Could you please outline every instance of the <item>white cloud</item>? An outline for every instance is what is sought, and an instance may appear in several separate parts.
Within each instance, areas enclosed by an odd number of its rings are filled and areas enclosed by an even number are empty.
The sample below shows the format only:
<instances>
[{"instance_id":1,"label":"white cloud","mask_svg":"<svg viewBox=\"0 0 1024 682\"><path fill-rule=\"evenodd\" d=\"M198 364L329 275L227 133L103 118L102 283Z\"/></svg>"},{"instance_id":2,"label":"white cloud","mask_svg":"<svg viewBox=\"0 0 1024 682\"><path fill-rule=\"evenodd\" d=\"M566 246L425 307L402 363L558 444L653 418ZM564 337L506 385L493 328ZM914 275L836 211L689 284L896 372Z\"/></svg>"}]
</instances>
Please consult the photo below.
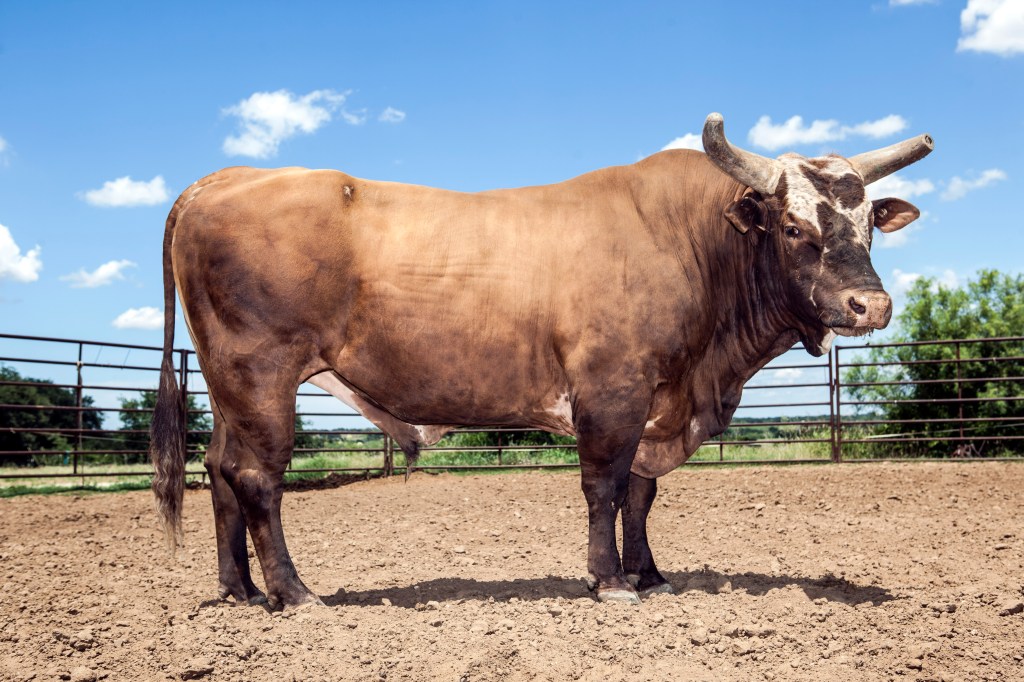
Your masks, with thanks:
<instances>
[{"instance_id":1,"label":"white cloud","mask_svg":"<svg viewBox=\"0 0 1024 682\"><path fill-rule=\"evenodd\" d=\"M810 125L805 125L803 118L799 115L793 116L781 124L774 124L769 116L762 116L748 133L748 138L754 145L770 150L799 145L816 144L846 139L851 136L861 136L878 139L900 132L907 127L907 121L899 115L892 114L873 121L868 121L853 125L844 125L833 119L812 121Z\"/></svg>"},{"instance_id":2,"label":"white cloud","mask_svg":"<svg viewBox=\"0 0 1024 682\"><path fill-rule=\"evenodd\" d=\"M7 161L7 155L6 153L9 148L9 145L5 139L0 135L0 164L6 165Z\"/></svg>"},{"instance_id":3,"label":"white cloud","mask_svg":"<svg viewBox=\"0 0 1024 682\"><path fill-rule=\"evenodd\" d=\"M377 117L379 121L391 123L401 123L405 118L407 113L389 106Z\"/></svg>"},{"instance_id":4,"label":"white cloud","mask_svg":"<svg viewBox=\"0 0 1024 682\"><path fill-rule=\"evenodd\" d=\"M361 109L355 112L351 112L344 110L340 111L340 115L345 122L351 125L361 125L365 123L368 117L366 109Z\"/></svg>"},{"instance_id":5,"label":"white cloud","mask_svg":"<svg viewBox=\"0 0 1024 682\"><path fill-rule=\"evenodd\" d=\"M773 383L794 384L803 376L803 370L799 368L790 367L788 368L784 368L771 372L770 378Z\"/></svg>"},{"instance_id":6,"label":"white cloud","mask_svg":"<svg viewBox=\"0 0 1024 682\"><path fill-rule=\"evenodd\" d=\"M704 151L702 140L702 136L692 133L687 133L682 136L674 139L662 148L662 151L672 149L688 149L700 151Z\"/></svg>"},{"instance_id":7,"label":"white cloud","mask_svg":"<svg viewBox=\"0 0 1024 682\"><path fill-rule=\"evenodd\" d=\"M905 272L898 268L893 270L892 274L893 282L887 288L894 297L901 297L905 296L912 286L914 282L922 276L920 273Z\"/></svg>"},{"instance_id":8,"label":"white cloud","mask_svg":"<svg viewBox=\"0 0 1024 682\"><path fill-rule=\"evenodd\" d=\"M1005 57L1024 52L1024 2L1020 0L968 0L966 8L961 12L961 35L957 45L957 51L972 51L993 53Z\"/></svg>"},{"instance_id":9,"label":"white cloud","mask_svg":"<svg viewBox=\"0 0 1024 682\"><path fill-rule=\"evenodd\" d=\"M889 0L889 7L904 6L918 5L929 4L935 4L938 0Z\"/></svg>"},{"instance_id":10,"label":"white cloud","mask_svg":"<svg viewBox=\"0 0 1024 682\"><path fill-rule=\"evenodd\" d=\"M905 272L899 269L894 269L892 275L894 282L888 288L895 298L903 298L913 285L915 281L922 277L922 273ZM933 276L934 282L931 289L936 292L940 286L948 289L957 288L960 284L960 279L956 272L951 269L944 269L941 274Z\"/></svg>"},{"instance_id":11,"label":"white cloud","mask_svg":"<svg viewBox=\"0 0 1024 682\"><path fill-rule=\"evenodd\" d=\"M934 184L930 179L909 180L897 174L893 174L884 177L866 187L869 198L874 199L893 197L908 199L930 193L936 189Z\"/></svg>"},{"instance_id":12,"label":"white cloud","mask_svg":"<svg viewBox=\"0 0 1024 682\"><path fill-rule=\"evenodd\" d=\"M942 199L948 201L956 200L961 198L971 191L982 188L994 182L1006 180L1008 175L1000 169L989 169L982 172L980 176L972 180L965 180L955 175L949 182L946 188L941 195Z\"/></svg>"},{"instance_id":13,"label":"white cloud","mask_svg":"<svg viewBox=\"0 0 1024 682\"><path fill-rule=\"evenodd\" d=\"M272 92L258 92L230 107L224 109L224 113L239 118L240 134L226 137L223 144L223 151L230 156L247 156L257 158L266 158L276 155L282 142L301 133L309 135L333 119L332 115L342 107L350 91L340 93L330 90L317 90L299 97L285 89ZM353 113L341 110L341 117L349 124L358 125L366 121L365 111Z\"/></svg>"},{"instance_id":14,"label":"white cloud","mask_svg":"<svg viewBox=\"0 0 1024 682\"><path fill-rule=\"evenodd\" d=\"M20 282L29 282L36 281L42 268L42 263L39 257L41 250L39 245L22 255L19 247L15 242L8 228L0 223L0 279L7 278Z\"/></svg>"},{"instance_id":15,"label":"white cloud","mask_svg":"<svg viewBox=\"0 0 1024 682\"><path fill-rule=\"evenodd\" d=\"M169 200L169 193L164 180L162 176L158 175L149 181L133 181L130 176L121 177L114 180L105 182L102 188L86 191L78 195L93 206L107 207L154 206Z\"/></svg>"},{"instance_id":16,"label":"white cloud","mask_svg":"<svg viewBox=\"0 0 1024 682\"><path fill-rule=\"evenodd\" d=\"M84 269L59 277L63 281L70 281L73 288L94 288L111 284L116 280L124 280L123 270L130 267L136 267L137 263L127 260L114 260L103 264L90 273Z\"/></svg>"},{"instance_id":17,"label":"white cloud","mask_svg":"<svg viewBox=\"0 0 1024 682\"><path fill-rule=\"evenodd\" d=\"M150 330L162 328L164 316L162 312L156 308L147 306L145 307L128 309L117 317L112 323L113 326L120 329L139 329Z\"/></svg>"}]
</instances>

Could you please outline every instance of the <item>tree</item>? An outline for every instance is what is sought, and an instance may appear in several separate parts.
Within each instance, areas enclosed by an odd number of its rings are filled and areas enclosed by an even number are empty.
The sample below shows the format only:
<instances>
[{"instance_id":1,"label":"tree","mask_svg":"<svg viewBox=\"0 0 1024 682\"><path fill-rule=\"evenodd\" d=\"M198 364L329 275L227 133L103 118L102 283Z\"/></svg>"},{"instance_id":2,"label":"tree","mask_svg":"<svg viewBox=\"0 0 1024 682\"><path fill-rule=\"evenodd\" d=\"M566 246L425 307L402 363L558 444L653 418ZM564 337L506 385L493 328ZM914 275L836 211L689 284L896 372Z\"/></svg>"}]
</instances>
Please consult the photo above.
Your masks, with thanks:
<instances>
[{"instance_id":1,"label":"tree","mask_svg":"<svg viewBox=\"0 0 1024 682\"><path fill-rule=\"evenodd\" d=\"M127 411L119 413L123 431L136 431L140 433L125 433L122 437L123 449L142 450L140 454L127 456L124 461L144 461L148 459L149 431L156 402L157 391L142 391L138 399L121 398L120 403L122 410L144 410L142 411ZM212 421L211 416L202 412L203 407L199 405L194 394L188 394L187 401L188 414L187 421L188 436L186 442L189 447L206 446L210 439L209 433L195 433L212 429Z\"/></svg>"},{"instance_id":2,"label":"tree","mask_svg":"<svg viewBox=\"0 0 1024 682\"><path fill-rule=\"evenodd\" d=\"M856 362L883 362L900 364L849 368L842 378L851 399L863 401L885 401L872 411L888 420L905 420L909 423L882 424L876 432L888 434L907 433L936 439L925 443L885 444L890 451L906 455L949 455L959 446L988 455L1022 452L1024 442L1005 438L1024 434L1024 400L1011 400L1024 392L1024 341L997 341L986 340L972 343L873 348ZM898 317L893 342L1009 337L1020 335L1024 329L1024 275L1013 276L993 270L983 270L963 287L946 287L927 277L916 280L908 294L906 306Z\"/></svg>"},{"instance_id":3,"label":"tree","mask_svg":"<svg viewBox=\"0 0 1024 682\"><path fill-rule=\"evenodd\" d=\"M120 399L122 410L143 410L120 412L120 419L123 431L137 431L141 433L125 433L122 437L123 449L149 450L149 431L156 402L156 391L142 391L138 399ZM188 410L187 427L189 434L186 441L190 448L205 448L209 444L210 436L209 432L212 428L212 417L202 411L203 407L198 403L195 394L188 394ZM314 448L323 446L323 438L315 434L304 434L306 422L297 414L295 420L296 437L295 448ZM143 454L128 457L143 462L149 455Z\"/></svg>"},{"instance_id":4,"label":"tree","mask_svg":"<svg viewBox=\"0 0 1024 682\"><path fill-rule=\"evenodd\" d=\"M76 434L50 433L46 429L77 429L77 413L73 410L25 410L12 408L0 410L0 451L13 451L70 450L76 441ZM52 381L23 376L12 368L0 365L0 404L34 406L74 407L76 403L75 390L54 386ZM83 410L82 415L82 429L102 429L102 413L97 410ZM27 457L19 455L0 455L0 464L37 464L47 460L41 456ZM82 396L82 405L87 408L95 403L91 396ZM38 429L38 431L12 431L11 429ZM33 385L11 385L16 383Z\"/></svg>"}]
</instances>

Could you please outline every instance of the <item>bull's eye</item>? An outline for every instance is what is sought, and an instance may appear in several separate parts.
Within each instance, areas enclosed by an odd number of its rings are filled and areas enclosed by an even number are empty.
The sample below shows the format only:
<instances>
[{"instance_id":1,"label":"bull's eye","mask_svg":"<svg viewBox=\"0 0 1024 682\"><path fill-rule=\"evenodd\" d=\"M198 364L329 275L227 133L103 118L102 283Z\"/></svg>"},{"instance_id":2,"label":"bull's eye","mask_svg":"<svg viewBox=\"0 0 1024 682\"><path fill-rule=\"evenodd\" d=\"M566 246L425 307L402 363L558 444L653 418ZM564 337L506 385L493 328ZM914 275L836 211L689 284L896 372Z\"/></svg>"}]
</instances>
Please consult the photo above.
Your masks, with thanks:
<instances>
[{"instance_id":1,"label":"bull's eye","mask_svg":"<svg viewBox=\"0 0 1024 682\"><path fill-rule=\"evenodd\" d=\"M795 239L799 237L801 233L800 229L794 225L787 225L784 230L787 237Z\"/></svg>"}]
</instances>

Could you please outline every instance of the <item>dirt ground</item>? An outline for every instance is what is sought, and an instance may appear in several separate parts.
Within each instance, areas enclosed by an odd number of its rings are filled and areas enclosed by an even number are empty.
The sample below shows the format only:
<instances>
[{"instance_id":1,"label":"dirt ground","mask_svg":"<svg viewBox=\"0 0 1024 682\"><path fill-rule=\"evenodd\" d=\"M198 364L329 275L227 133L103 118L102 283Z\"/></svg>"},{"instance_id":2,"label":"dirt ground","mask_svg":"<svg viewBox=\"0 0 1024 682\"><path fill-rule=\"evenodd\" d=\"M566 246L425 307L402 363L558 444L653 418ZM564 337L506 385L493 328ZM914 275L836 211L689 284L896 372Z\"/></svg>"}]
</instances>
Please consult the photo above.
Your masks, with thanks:
<instances>
[{"instance_id":1,"label":"dirt ground","mask_svg":"<svg viewBox=\"0 0 1024 682\"><path fill-rule=\"evenodd\" d=\"M7 680L645 680L1024 680L1024 530L1021 517L1024 464L966 463L961 464L877 464L713 469L687 468L662 479L649 530L656 560L678 594L653 596L638 607L594 603L585 587L585 509L576 474L539 473L477 476L445 475L373 480L334 489L285 494L285 527L300 574L328 605L283 614L217 602L215 543L209 492L189 490L186 501L186 548L172 561L164 547L148 492L0 499L0 678Z\"/></svg>"}]
</instances>

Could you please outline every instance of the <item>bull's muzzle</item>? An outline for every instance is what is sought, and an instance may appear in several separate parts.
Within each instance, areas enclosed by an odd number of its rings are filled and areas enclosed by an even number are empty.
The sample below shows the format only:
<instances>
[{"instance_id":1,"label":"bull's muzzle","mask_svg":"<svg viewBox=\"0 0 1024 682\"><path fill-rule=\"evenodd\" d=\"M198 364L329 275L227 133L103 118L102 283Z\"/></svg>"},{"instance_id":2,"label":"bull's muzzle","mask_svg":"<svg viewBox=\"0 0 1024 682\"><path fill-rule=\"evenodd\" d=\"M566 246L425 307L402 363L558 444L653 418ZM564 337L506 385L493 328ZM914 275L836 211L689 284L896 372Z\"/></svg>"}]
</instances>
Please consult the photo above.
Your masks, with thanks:
<instances>
[{"instance_id":1,"label":"bull's muzzle","mask_svg":"<svg viewBox=\"0 0 1024 682\"><path fill-rule=\"evenodd\" d=\"M866 331L872 329L881 329L887 326L891 318L892 312L892 301L890 297L885 291L877 290L848 289L840 293L838 298L841 302L844 321L835 327L851 328L858 331Z\"/></svg>"},{"instance_id":2,"label":"bull's muzzle","mask_svg":"<svg viewBox=\"0 0 1024 682\"><path fill-rule=\"evenodd\" d=\"M845 311L853 323L846 326L875 329L883 329L888 323L893 314L893 301L885 291L846 290L841 296L846 306Z\"/></svg>"}]
</instances>

